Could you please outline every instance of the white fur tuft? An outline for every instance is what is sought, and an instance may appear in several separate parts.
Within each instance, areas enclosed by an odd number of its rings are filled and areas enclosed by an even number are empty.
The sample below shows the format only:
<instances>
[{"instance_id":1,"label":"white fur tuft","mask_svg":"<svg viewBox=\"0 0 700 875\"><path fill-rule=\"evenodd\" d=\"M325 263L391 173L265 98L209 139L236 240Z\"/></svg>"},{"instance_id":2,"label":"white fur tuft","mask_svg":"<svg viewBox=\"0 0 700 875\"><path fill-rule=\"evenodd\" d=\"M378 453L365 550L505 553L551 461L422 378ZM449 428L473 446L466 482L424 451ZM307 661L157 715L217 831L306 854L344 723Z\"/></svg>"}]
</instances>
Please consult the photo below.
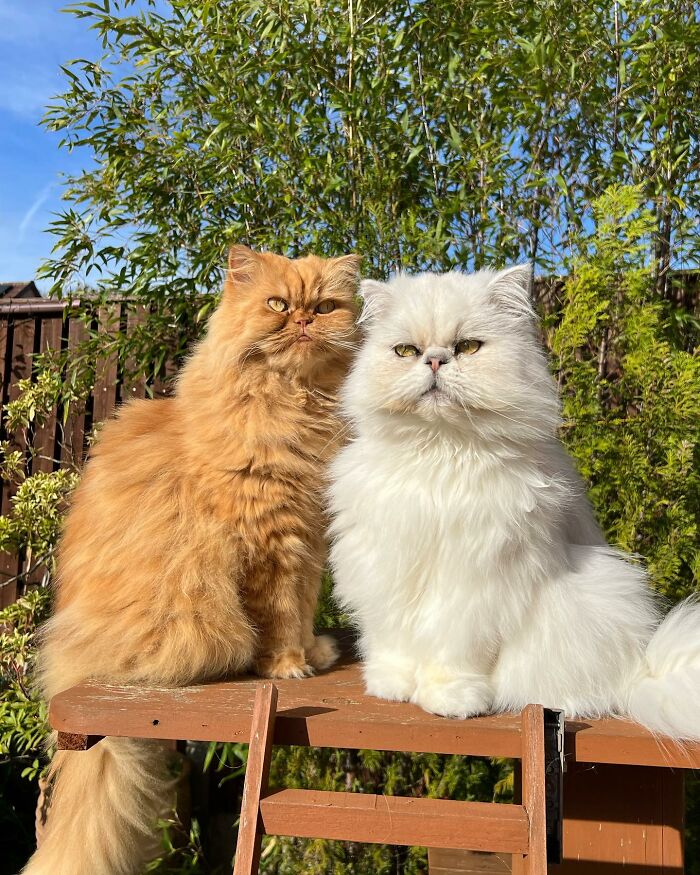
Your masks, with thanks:
<instances>
[{"instance_id":1,"label":"white fur tuft","mask_svg":"<svg viewBox=\"0 0 700 875\"><path fill-rule=\"evenodd\" d=\"M635 720L658 732L675 737L688 739L700 737L700 602L696 599L689 599L675 607L660 625L649 642L646 652L646 675L633 684L627 710Z\"/></svg>"}]
</instances>

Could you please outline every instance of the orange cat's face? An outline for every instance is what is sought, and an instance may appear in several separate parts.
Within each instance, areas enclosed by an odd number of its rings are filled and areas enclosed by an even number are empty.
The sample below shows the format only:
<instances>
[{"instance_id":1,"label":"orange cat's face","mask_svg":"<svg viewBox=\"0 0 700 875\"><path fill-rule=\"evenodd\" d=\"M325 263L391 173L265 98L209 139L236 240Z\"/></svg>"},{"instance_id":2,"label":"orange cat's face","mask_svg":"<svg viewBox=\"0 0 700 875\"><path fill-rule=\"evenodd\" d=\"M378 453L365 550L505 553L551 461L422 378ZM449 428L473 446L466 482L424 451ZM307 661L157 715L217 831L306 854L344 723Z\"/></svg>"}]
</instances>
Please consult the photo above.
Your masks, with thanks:
<instances>
[{"instance_id":1,"label":"orange cat's face","mask_svg":"<svg viewBox=\"0 0 700 875\"><path fill-rule=\"evenodd\" d=\"M229 268L221 309L227 331L235 332L240 361L264 360L271 367L311 378L317 371L344 367L349 363L356 341L354 296L358 285L359 256L351 255L329 260L310 256L295 260L267 253L255 253L243 246L234 246L229 255Z\"/></svg>"}]
</instances>

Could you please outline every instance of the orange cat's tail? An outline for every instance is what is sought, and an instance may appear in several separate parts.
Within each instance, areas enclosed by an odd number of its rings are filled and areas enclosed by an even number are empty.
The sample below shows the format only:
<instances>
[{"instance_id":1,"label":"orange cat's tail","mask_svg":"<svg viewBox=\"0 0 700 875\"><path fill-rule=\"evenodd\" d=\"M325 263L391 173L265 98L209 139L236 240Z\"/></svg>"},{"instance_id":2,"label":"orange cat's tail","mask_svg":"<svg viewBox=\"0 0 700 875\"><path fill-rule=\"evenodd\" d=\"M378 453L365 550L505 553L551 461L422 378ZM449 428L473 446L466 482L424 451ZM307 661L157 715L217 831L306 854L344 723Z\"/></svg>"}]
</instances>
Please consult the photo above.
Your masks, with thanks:
<instances>
[{"instance_id":1,"label":"orange cat's tail","mask_svg":"<svg viewBox=\"0 0 700 875\"><path fill-rule=\"evenodd\" d=\"M172 754L161 742L107 737L88 751L58 751L52 763L50 781L50 800L46 828L39 847L23 871L23 875L140 875L148 861L159 855L159 843L155 826L158 819L169 816L174 808L176 779L168 773L168 763Z\"/></svg>"}]
</instances>

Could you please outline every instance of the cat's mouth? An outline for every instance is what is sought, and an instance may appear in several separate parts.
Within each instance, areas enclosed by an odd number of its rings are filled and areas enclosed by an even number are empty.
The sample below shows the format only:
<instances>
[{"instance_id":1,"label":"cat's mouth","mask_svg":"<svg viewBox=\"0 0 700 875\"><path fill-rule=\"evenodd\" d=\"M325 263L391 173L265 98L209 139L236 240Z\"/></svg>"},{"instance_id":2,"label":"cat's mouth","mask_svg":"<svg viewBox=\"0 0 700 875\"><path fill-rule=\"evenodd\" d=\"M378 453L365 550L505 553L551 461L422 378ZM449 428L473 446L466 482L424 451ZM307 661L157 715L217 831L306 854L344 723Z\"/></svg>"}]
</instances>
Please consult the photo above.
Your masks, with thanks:
<instances>
[{"instance_id":1,"label":"cat's mouth","mask_svg":"<svg viewBox=\"0 0 700 875\"><path fill-rule=\"evenodd\" d=\"M300 333L297 337L295 342L299 343L308 342L312 342L313 338L308 335L304 333Z\"/></svg>"}]
</instances>

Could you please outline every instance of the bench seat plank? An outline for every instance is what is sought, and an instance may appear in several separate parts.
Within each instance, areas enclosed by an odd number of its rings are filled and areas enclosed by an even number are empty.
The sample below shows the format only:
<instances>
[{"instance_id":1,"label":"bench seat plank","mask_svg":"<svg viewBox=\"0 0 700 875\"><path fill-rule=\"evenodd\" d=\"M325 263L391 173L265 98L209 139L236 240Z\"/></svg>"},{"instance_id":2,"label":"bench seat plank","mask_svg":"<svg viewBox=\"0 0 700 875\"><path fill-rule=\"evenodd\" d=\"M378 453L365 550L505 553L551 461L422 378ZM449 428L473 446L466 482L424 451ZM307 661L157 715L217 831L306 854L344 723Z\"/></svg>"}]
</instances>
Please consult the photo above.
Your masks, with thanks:
<instances>
[{"instance_id":1,"label":"bench seat plank","mask_svg":"<svg viewBox=\"0 0 700 875\"><path fill-rule=\"evenodd\" d=\"M497 715L457 721L431 715L412 704L383 701L365 694L359 665L354 661L346 640L344 654L336 668L307 680L275 680L279 695L274 743L396 751L449 753L478 756L521 757L520 715ZM50 721L53 728L66 733L89 735L248 742L255 690L261 679L247 676L228 682L219 682L177 689L149 688L86 683L56 695L50 704ZM700 743L682 746L664 738L659 738L635 724L619 719L567 721L566 758L575 761L684 768L700 768Z\"/></svg>"}]
</instances>

